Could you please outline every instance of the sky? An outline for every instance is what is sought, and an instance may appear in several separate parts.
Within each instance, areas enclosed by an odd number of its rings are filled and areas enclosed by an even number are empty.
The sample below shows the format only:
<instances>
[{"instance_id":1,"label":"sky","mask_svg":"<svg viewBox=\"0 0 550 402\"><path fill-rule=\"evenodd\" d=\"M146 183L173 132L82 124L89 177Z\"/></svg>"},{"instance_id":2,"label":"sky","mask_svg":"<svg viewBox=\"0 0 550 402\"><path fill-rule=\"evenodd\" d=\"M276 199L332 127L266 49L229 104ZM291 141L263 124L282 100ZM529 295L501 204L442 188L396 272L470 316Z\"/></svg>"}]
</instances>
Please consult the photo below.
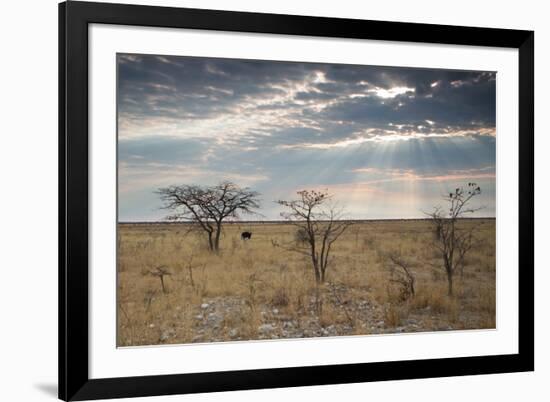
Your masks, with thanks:
<instances>
[{"instance_id":1,"label":"sky","mask_svg":"<svg viewBox=\"0 0 550 402\"><path fill-rule=\"evenodd\" d=\"M487 72L376 66L128 54L119 54L117 58L118 72L118 195L119 221L158 221L167 215L156 191L160 187L185 184L212 185L227 180L260 192L262 220L280 219L281 207L273 201L293 199L299 189L327 190L349 219L420 218L437 206L445 206L444 195L473 181L479 184L483 193L475 199L475 207L483 207L476 216L495 216L496 118L496 72Z\"/></svg>"}]
</instances>

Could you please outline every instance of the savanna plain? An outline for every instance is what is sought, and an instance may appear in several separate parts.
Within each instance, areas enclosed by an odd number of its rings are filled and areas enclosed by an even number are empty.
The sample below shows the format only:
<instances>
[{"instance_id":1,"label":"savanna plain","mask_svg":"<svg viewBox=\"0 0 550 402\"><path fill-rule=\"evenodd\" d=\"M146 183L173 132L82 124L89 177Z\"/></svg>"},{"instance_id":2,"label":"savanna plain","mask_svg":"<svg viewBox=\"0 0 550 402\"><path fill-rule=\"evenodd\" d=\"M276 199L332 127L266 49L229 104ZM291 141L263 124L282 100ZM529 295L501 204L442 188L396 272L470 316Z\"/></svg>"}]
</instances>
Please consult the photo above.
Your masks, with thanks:
<instances>
[{"instance_id":1,"label":"savanna plain","mask_svg":"<svg viewBox=\"0 0 550 402\"><path fill-rule=\"evenodd\" d=\"M235 222L224 225L218 253L211 252L203 234L186 223L119 224L118 228L117 343L118 347L129 346L357 335L496 328L495 287L495 219L461 219L457 224L473 234L472 246L453 278L453 295L448 295L448 281L439 252L432 246L436 235L430 220L359 221L351 225L333 245L325 280L320 283L316 281L309 256L278 246L301 241L294 226L288 223ZM244 231L252 233L250 239L241 238Z\"/></svg>"}]
</instances>

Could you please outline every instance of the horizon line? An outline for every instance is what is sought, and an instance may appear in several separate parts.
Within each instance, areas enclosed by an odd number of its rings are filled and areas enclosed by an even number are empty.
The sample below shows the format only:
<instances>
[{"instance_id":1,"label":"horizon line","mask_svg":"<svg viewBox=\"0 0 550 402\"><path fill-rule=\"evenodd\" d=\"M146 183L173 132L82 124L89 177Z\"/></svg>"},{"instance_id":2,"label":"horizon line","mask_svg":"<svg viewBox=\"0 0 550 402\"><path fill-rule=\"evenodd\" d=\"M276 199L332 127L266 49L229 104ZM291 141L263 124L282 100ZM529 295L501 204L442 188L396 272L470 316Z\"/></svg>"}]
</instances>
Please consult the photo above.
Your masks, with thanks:
<instances>
[{"instance_id":1,"label":"horizon line","mask_svg":"<svg viewBox=\"0 0 550 402\"><path fill-rule=\"evenodd\" d=\"M343 222L364 222L387 221L412 221L431 220L431 218L427 217L425 218L384 218L350 219L342 219L336 220ZM198 222L186 221L118 221L117 224L188 224L195 224ZM261 224L284 223L296 222L297 221L281 220L247 220L231 221L229 220L224 222L227 224L257 223ZM484 216L480 217L462 217L457 219L464 220L476 220L491 219L496 220L496 216ZM327 220L315 220L319 222L329 221Z\"/></svg>"}]
</instances>

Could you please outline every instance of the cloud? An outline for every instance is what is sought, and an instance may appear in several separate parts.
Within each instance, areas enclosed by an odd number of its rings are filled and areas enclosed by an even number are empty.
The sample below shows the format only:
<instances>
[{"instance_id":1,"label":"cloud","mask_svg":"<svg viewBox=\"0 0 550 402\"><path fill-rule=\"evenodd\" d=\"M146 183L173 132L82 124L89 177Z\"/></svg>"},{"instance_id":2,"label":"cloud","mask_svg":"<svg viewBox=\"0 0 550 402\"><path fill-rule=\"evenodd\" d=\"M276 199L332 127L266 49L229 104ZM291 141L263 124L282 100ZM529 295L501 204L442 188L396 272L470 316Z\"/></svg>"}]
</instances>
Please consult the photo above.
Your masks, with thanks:
<instances>
[{"instance_id":1,"label":"cloud","mask_svg":"<svg viewBox=\"0 0 550 402\"><path fill-rule=\"evenodd\" d=\"M188 163L195 161L200 161L205 153L210 147L212 142L206 139L196 138L181 138L160 135L134 139L119 139L118 144L118 160L123 162L132 163L136 163L137 159L140 163L147 162L180 163L185 160Z\"/></svg>"},{"instance_id":2,"label":"cloud","mask_svg":"<svg viewBox=\"0 0 550 402\"><path fill-rule=\"evenodd\" d=\"M409 169L383 169L371 168L355 169L353 172L373 178L362 182L368 185L392 182L406 182L431 181L444 182L471 181L483 179L495 179L495 166L473 169L463 169L451 170L443 172L428 174L418 174L415 170Z\"/></svg>"},{"instance_id":3,"label":"cloud","mask_svg":"<svg viewBox=\"0 0 550 402\"><path fill-rule=\"evenodd\" d=\"M222 179L234 180L242 185L253 185L269 200L291 195L297 189L320 185L332 186L344 195L346 188L374 197L403 192L404 186L424 186L430 197L438 196L441 184L476 178L494 183L494 172L479 170L496 164L496 74L491 72L462 71L349 65L124 54L118 56L118 139L121 216L150 216L159 201L148 194L161 185L179 183L214 183ZM429 204L433 199L417 193L417 199ZM386 208L381 200L377 209Z\"/></svg>"},{"instance_id":4,"label":"cloud","mask_svg":"<svg viewBox=\"0 0 550 402\"><path fill-rule=\"evenodd\" d=\"M390 122L397 125L410 124L422 125L427 120L434 122L431 129L478 127L494 126L495 106L495 82L493 73L364 66L331 65L323 64L163 56L119 55L119 121L121 138L154 135L155 127L174 135L201 135L200 132L216 132L222 136L248 135L258 127L270 127L275 133L282 128L295 127L314 127L322 129L330 136L330 125L343 124L362 130L375 127L383 128ZM220 133L222 127L239 127Z\"/></svg>"}]
</instances>

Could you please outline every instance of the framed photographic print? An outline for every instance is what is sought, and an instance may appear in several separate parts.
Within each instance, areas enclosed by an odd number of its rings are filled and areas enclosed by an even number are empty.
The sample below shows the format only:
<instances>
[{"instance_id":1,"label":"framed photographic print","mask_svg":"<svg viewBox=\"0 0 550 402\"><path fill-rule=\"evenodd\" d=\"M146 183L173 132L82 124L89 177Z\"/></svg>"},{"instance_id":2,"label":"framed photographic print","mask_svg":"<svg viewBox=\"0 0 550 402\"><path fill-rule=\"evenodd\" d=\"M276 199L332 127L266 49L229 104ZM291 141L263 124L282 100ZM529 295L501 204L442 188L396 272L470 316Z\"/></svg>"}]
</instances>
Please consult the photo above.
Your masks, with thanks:
<instances>
[{"instance_id":1,"label":"framed photographic print","mask_svg":"<svg viewBox=\"0 0 550 402\"><path fill-rule=\"evenodd\" d=\"M534 32L526 31L82 2L70 1L59 5L60 248L59 257L59 398L78 400L525 371L534 370L534 301L533 202Z\"/></svg>"}]
</instances>

